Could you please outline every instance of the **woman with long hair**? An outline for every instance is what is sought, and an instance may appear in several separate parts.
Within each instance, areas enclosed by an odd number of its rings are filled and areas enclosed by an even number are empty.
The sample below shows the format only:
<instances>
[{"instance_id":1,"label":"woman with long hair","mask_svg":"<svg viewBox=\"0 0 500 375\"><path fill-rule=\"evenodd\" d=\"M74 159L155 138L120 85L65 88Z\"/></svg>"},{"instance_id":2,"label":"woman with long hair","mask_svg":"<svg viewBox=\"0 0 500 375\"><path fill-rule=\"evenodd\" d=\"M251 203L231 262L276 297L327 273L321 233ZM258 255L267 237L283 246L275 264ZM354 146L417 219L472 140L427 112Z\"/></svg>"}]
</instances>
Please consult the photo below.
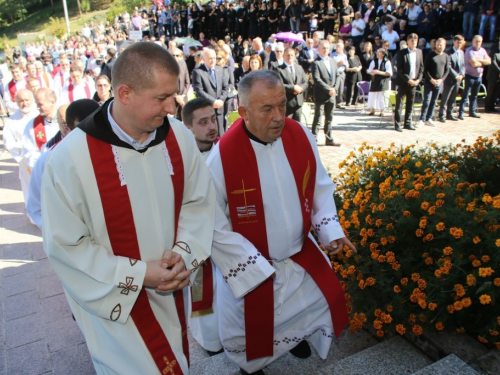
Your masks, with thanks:
<instances>
[{"instance_id":1,"label":"woman with long hair","mask_svg":"<svg viewBox=\"0 0 500 375\"><path fill-rule=\"evenodd\" d=\"M373 51L373 47L371 42L365 42L363 48L360 58L362 66L362 79L365 81L369 81L371 80L371 76L367 73L367 71L371 63L374 59L375 55Z\"/></svg>"},{"instance_id":2,"label":"woman with long hair","mask_svg":"<svg viewBox=\"0 0 500 375\"><path fill-rule=\"evenodd\" d=\"M250 71L259 70L261 70L263 65L261 57L257 54L255 54L250 57L249 64Z\"/></svg>"}]
</instances>

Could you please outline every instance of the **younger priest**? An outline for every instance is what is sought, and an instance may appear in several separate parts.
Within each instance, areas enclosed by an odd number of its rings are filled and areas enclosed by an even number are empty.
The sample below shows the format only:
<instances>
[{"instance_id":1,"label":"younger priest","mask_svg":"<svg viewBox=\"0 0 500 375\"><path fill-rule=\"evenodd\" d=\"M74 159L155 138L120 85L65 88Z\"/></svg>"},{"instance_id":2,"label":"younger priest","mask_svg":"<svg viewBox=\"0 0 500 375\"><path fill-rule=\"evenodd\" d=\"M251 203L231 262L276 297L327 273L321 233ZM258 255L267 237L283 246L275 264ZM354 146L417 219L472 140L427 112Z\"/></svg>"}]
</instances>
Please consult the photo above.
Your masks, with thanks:
<instances>
[{"instance_id":1,"label":"younger priest","mask_svg":"<svg viewBox=\"0 0 500 375\"><path fill-rule=\"evenodd\" d=\"M60 278L73 314L84 336L98 374L188 374L189 359L183 295L182 290L195 276L197 268L210 256L214 225L214 191L209 172L189 130L178 121L166 116L174 113L179 67L172 55L155 43L135 43L123 51L113 66L112 81L115 95L84 121L55 148L46 165L42 185L42 215L44 248L56 273Z\"/></svg>"},{"instance_id":2,"label":"younger priest","mask_svg":"<svg viewBox=\"0 0 500 375\"><path fill-rule=\"evenodd\" d=\"M263 374L262 368L290 350L296 357L307 358L311 352L306 340L313 345L321 358L326 358L333 338L340 335L348 320L344 293L328 259L318 247L309 231L311 226L315 229L320 241L331 254L339 253L346 244L351 251L357 251L344 234L340 225L333 197L335 187L321 162L314 137L307 129L294 120L286 118L286 94L282 81L274 71L258 70L247 75L241 80L238 91L240 103L239 112L241 116L217 145L207 161L213 175L218 205L227 218L226 230L234 236L235 246L253 246L257 254L234 266L229 272L221 270L221 278L217 281L219 311L219 333L226 353L231 360L240 366L242 374ZM276 273L242 298L235 295L228 287L232 280L252 271L253 263L266 258Z\"/></svg>"},{"instance_id":3,"label":"younger priest","mask_svg":"<svg viewBox=\"0 0 500 375\"><path fill-rule=\"evenodd\" d=\"M83 69L75 65L70 68L70 80L68 80L66 85L63 87L59 102L61 104L69 104L76 100L83 99L91 99L95 93L95 89L84 79L83 74Z\"/></svg>"}]
</instances>

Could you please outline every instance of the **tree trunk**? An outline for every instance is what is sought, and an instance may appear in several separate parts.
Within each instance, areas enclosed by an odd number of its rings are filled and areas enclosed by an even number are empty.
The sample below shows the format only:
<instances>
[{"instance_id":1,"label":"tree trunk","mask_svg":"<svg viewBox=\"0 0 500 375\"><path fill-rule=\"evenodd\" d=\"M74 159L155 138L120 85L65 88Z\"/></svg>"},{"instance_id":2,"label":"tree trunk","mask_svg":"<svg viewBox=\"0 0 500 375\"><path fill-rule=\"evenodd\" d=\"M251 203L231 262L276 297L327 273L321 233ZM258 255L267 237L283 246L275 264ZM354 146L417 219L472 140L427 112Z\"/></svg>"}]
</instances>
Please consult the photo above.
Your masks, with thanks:
<instances>
[{"instance_id":1,"label":"tree trunk","mask_svg":"<svg viewBox=\"0 0 500 375\"><path fill-rule=\"evenodd\" d=\"M81 5L80 0L77 0L77 5L80 18L82 16Z\"/></svg>"}]
</instances>

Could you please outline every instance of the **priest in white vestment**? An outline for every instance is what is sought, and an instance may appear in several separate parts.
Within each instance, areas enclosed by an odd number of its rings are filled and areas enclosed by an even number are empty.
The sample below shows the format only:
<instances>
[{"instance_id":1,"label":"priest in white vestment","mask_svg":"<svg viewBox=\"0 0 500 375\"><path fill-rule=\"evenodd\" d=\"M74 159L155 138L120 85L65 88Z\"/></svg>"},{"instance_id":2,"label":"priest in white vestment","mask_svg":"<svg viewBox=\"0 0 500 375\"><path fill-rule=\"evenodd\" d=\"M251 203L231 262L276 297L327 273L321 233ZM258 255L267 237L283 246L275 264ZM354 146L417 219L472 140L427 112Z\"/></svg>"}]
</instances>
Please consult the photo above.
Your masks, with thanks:
<instances>
[{"instance_id":1,"label":"priest in white vestment","mask_svg":"<svg viewBox=\"0 0 500 375\"><path fill-rule=\"evenodd\" d=\"M252 260L238 264L227 274L222 269L217 284L219 328L222 343L228 357L240 367L242 374L263 374L262 368L288 351L302 359L311 354L305 339L313 345L321 358L326 358L334 335L338 337L348 320L342 288L331 268L329 260L318 248L309 231L311 225L315 229L320 241L331 254L336 254L346 245L354 252L354 247L345 236L339 222L333 196L335 187L321 162L314 137L307 128L290 119L285 120L286 98L284 87L278 75L273 71L261 70L246 75L239 84L240 113L241 117L215 147L207 162L213 174L218 204L228 220L226 231L245 230L253 225L262 225L257 233L247 232L257 241L262 241L262 236L268 233L263 246L256 248L259 256L268 248L269 262L275 268L275 275L270 284L270 302L265 299L253 299L254 305L247 304L251 293L258 291L261 286L243 298L235 296L229 287L231 280L246 272ZM248 331L244 314L264 315L263 303L270 303L270 321L257 321L256 332ZM306 272L303 266L311 269L306 259L314 255L314 269L317 265L323 274ZM236 244L250 245L248 239L236 232L231 232ZM295 165L306 162L305 167L297 185ZM327 275L326 288L313 280ZM271 327L271 335L260 329L260 323ZM238 197L241 203L237 208L229 203ZM238 188L226 189L229 182ZM260 180L260 187L254 182ZM335 293L328 290L335 287ZM338 303L331 304L332 298ZM283 141L286 132L287 140Z\"/></svg>"},{"instance_id":2,"label":"priest in white vestment","mask_svg":"<svg viewBox=\"0 0 500 375\"><path fill-rule=\"evenodd\" d=\"M36 108L33 95L31 91L27 89L20 89L15 93L16 102L19 109L15 111L13 115L6 121L3 131L4 147L19 164L19 176L24 199L25 203L28 198L29 185L30 177L23 152L23 136L25 128L32 119L38 115L38 111Z\"/></svg>"},{"instance_id":3,"label":"priest in white vestment","mask_svg":"<svg viewBox=\"0 0 500 375\"><path fill-rule=\"evenodd\" d=\"M27 81L23 75L23 71L20 65L16 64L11 64L10 67L13 79L6 84L4 88L4 99L5 105L10 113L13 114L19 108L16 102L15 95L18 90L27 88Z\"/></svg>"},{"instance_id":4,"label":"priest in white vestment","mask_svg":"<svg viewBox=\"0 0 500 375\"><path fill-rule=\"evenodd\" d=\"M191 134L182 123L165 116L175 111L174 95L177 90L178 63L166 50L152 43L138 43L130 46L120 55L113 67L113 83L115 98L108 101L84 121L55 147L46 164L42 184L42 213L44 248L52 265L62 284L73 314L84 335L95 367L98 374L188 374L188 351L184 304L182 289L193 280L200 265L210 256L214 224L215 199L210 174Z\"/></svg>"},{"instance_id":5,"label":"priest in white vestment","mask_svg":"<svg viewBox=\"0 0 500 375\"><path fill-rule=\"evenodd\" d=\"M80 67L74 66L70 70L70 78L71 78L63 88L61 94L59 98L59 104L69 104L76 100L83 99L91 99L95 93L95 85L90 85L83 77L83 71Z\"/></svg>"}]
</instances>

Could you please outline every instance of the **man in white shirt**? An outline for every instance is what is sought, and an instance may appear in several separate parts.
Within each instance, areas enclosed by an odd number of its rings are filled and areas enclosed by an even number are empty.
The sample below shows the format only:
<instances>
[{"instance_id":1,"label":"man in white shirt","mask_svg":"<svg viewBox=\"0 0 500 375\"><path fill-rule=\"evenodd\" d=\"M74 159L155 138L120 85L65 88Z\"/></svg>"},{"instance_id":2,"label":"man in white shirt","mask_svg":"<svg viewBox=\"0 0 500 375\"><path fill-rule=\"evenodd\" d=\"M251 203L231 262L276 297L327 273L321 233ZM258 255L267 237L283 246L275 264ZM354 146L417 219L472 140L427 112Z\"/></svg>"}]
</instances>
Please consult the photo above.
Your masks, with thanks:
<instances>
[{"instance_id":1,"label":"man in white shirt","mask_svg":"<svg viewBox=\"0 0 500 375\"><path fill-rule=\"evenodd\" d=\"M337 65L337 81L335 87L337 91L336 102L336 107L341 109L346 108L341 104L344 100L344 93L345 73L348 66L348 61L347 56L344 52L344 45L343 41L339 41L336 47L336 51L332 53L331 57L334 59Z\"/></svg>"},{"instance_id":2,"label":"man in white shirt","mask_svg":"<svg viewBox=\"0 0 500 375\"><path fill-rule=\"evenodd\" d=\"M366 24L362 18L361 19L361 14L360 12L356 12L354 18L352 22L352 29L351 34L353 41L355 47L358 48L362 40L366 26Z\"/></svg>"},{"instance_id":3,"label":"man in white shirt","mask_svg":"<svg viewBox=\"0 0 500 375\"><path fill-rule=\"evenodd\" d=\"M15 96L17 105L19 108L6 122L3 131L3 137L5 148L19 164L19 177L21 182L21 186L25 203L28 197L29 179L30 178L23 153L23 134L27 125L34 117L38 115L34 100L34 97L31 91L27 89L21 89L16 92Z\"/></svg>"},{"instance_id":4,"label":"man in white shirt","mask_svg":"<svg viewBox=\"0 0 500 375\"><path fill-rule=\"evenodd\" d=\"M389 53L390 51L393 57L397 49L397 43L399 40L399 36L397 32L393 30L393 24L391 23L387 23L387 30L383 32L381 36L383 40L389 42Z\"/></svg>"}]
</instances>

